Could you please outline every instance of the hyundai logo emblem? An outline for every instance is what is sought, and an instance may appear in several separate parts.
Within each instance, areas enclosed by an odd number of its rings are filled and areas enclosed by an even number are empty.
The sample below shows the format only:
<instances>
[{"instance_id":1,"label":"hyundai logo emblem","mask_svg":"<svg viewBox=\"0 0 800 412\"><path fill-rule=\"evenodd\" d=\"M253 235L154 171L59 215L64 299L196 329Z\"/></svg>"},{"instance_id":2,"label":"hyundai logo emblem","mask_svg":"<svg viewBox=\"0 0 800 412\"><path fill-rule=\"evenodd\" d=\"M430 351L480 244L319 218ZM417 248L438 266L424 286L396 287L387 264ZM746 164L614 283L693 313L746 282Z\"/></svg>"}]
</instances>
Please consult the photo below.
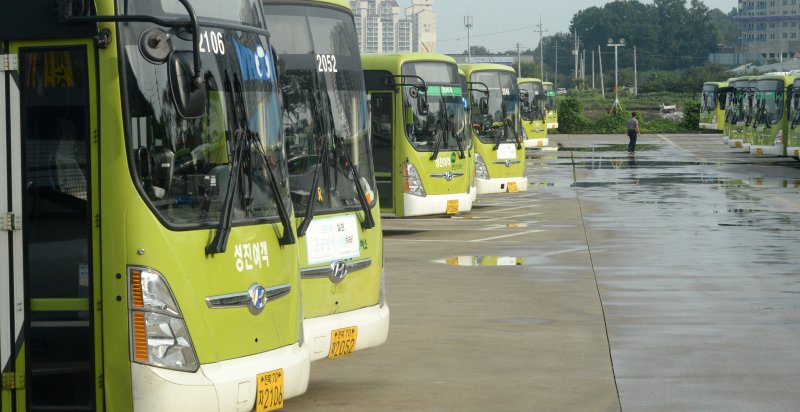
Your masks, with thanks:
<instances>
[{"instance_id":1,"label":"hyundai logo emblem","mask_svg":"<svg viewBox=\"0 0 800 412\"><path fill-rule=\"evenodd\" d=\"M453 173L449 171L448 171L444 173L444 177L446 180L447 181L452 181L452 180L454 177Z\"/></svg>"},{"instance_id":2,"label":"hyundai logo emblem","mask_svg":"<svg viewBox=\"0 0 800 412\"><path fill-rule=\"evenodd\" d=\"M506 167L511 167L512 163L511 160L505 160L505 163Z\"/></svg>"},{"instance_id":3,"label":"hyundai logo emblem","mask_svg":"<svg viewBox=\"0 0 800 412\"><path fill-rule=\"evenodd\" d=\"M266 289L262 286L258 284L254 284L249 288L248 293L250 297L249 308L252 314L256 314L260 313L265 307L267 303L268 299L267 293Z\"/></svg>"},{"instance_id":4,"label":"hyundai logo emblem","mask_svg":"<svg viewBox=\"0 0 800 412\"><path fill-rule=\"evenodd\" d=\"M331 263L331 274L329 278L331 282L336 284L340 283L344 279L348 272L348 268L347 264L343 261L338 261Z\"/></svg>"}]
</instances>

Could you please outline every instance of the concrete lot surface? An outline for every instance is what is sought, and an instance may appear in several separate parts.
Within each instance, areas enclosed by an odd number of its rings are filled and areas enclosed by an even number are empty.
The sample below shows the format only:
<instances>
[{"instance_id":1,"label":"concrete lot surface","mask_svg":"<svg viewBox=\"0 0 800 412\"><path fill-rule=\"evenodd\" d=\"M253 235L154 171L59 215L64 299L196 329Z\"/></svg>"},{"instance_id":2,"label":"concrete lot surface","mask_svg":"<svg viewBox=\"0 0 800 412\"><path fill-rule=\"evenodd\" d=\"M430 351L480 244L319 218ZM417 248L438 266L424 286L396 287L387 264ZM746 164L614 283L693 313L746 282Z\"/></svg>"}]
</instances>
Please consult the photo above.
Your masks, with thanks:
<instances>
[{"instance_id":1,"label":"concrete lot surface","mask_svg":"<svg viewBox=\"0 0 800 412\"><path fill-rule=\"evenodd\" d=\"M285 410L366 411L411 410L440 411L800 411L800 195L800 163L790 158L755 157L726 148L718 135L643 135L635 157L623 152L627 137L554 135L549 144L561 150L530 152L526 170L531 185L527 193L480 196L473 211L459 216L384 220L387 296L391 311L391 326L388 344L334 361L323 360L312 364L312 378L307 394L286 402Z\"/></svg>"}]
</instances>

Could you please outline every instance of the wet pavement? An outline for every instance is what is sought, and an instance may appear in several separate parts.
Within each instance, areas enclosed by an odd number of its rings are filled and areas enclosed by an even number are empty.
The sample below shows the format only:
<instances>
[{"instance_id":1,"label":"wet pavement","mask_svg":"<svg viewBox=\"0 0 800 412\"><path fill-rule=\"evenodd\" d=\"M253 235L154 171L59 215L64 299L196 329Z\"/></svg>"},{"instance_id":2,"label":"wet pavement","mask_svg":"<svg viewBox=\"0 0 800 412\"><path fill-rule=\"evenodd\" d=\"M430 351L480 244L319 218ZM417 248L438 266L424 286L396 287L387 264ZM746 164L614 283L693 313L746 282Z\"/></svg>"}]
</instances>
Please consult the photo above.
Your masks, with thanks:
<instances>
[{"instance_id":1,"label":"wet pavement","mask_svg":"<svg viewBox=\"0 0 800 412\"><path fill-rule=\"evenodd\" d=\"M530 184L528 193L481 196L472 212L451 218L384 219L387 293L392 319L388 344L338 360L314 362L308 394L286 402L286 410L523 410L550 411L800 411L800 253L800 163L790 158L756 157L730 150L714 135L643 135L636 155L625 154L625 136L550 136L551 151L531 151L526 168Z\"/></svg>"}]
</instances>

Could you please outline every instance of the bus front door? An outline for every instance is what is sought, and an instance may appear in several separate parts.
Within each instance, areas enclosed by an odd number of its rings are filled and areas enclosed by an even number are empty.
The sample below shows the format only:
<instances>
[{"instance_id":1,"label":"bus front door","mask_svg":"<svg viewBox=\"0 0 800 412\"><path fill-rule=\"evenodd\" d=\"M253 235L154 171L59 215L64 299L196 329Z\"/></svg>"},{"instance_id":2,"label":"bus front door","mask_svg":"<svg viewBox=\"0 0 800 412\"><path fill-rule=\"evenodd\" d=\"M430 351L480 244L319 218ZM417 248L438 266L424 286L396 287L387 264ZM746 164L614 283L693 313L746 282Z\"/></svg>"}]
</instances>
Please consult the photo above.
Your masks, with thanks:
<instances>
[{"instance_id":1,"label":"bus front door","mask_svg":"<svg viewBox=\"0 0 800 412\"><path fill-rule=\"evenodd\" d=\"M93 44L87 41L55 46L50 44L43 48L40 42L11 44L4 53L0 84L0 248L0 359L2 365L2 411L75 410L98 410L99 406L97 387L102 385L95 354L100 336L95 330L94 318L100 309L98 299L92 300L93 242L91 173L92 141L97 139L96 112L90 103L95 102Z\"/></svg>"}]
</instances>

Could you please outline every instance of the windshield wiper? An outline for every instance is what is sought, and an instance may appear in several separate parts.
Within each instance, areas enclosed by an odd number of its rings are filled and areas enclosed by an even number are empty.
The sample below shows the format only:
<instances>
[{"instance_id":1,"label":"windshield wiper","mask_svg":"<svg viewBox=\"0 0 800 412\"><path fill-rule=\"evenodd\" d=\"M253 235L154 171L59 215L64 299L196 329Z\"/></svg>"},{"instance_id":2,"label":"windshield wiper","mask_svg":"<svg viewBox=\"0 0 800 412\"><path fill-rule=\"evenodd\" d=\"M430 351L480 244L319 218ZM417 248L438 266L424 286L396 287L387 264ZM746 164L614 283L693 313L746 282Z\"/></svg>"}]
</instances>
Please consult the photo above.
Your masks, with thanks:
<instances>
[{"instance_id":1,"label":"windshield wiper","mask_svg":"<svg viewBox=\"0 0 800 412\"><path fill-rule=\"evenodd\" d=\"M464 151L464 145L461 138L456 131L455 125L451 127L449 110L447 108L447 104L440 100L440 112L444 112L443 123L443 129L442 133L444 138L451 136L455 138L460 154L460 158L463 159L466 157Z\"/></svg>"},{"instance_id":2,"label":"windshield wiper","mask_svg":"<svg viewBox=\"0 0 800 412\"><path fill-rule=\"evenodd\" d=\"M433 143L433 152L431 156L430 155L430 160L436 160L438 156L443 138L445 137L445 128L442 128L441 133L435 130L433 133L434 142ZM440 115L442 108L442 100L439 101L440 111Z\"/></svg>"},{"instance_id":3,"label":"windshield wiper","mask_svg":"<svg viewBox=\"0 0 800 412\"><path fill-rule=\"evenodd\" d=\"M205 251L207 255L212 255L225 252L232 225L233 203L234 197L239 190L239 186L241 178L241 165L246 154L249 159L251 147L255 146L265 164L277 210L284 229L284 233L280 240L280 245L295 244L294 234L291 229L291 223L288 211L283 203L282 197L274 174L273 168L257 134L245 128L246 123L243 93L237 77L234 85L232 79L228 78L228 88L233 100L233 119L237 127L233 135L236 141L232 160L230 177L217 231L210 244L206 246ZM252 177L252 165L250 165L250 172Z\"/></svg>"},{"instance_id":4,"label":"windshield wiper","mask_svg":"<svg viewBox=\"0 0 800 412\"><path fill-rule=\"evenodd\" d=\"M353 164L347 150L344 145L344 141L342 137L337 135L334 129L331 130L336 146L336 150L341 151L353 175L353 179L355 184L359 202L365 216L362 225L363 229L370 229L375 227L375 222L368 203L366 199L366 194L361 184L361 180L356 168Z\"/></svg>"},{"instance_id":5,"label":"windshield wiper","mask_svg":"<svg viewBox=\"0 0 800 412\"><path fill-rule=\"evenodd\" d=\"M323 165L327 164L328 150L328 139L324 136L322 136L322 144L319 150L311 187L309 189L308 199L304 213L304 218L297 229L297 236L302 237L304 236L313 218L314 196L314 191L318 189L319 172Z\"/></svg>"}]
</instances>

